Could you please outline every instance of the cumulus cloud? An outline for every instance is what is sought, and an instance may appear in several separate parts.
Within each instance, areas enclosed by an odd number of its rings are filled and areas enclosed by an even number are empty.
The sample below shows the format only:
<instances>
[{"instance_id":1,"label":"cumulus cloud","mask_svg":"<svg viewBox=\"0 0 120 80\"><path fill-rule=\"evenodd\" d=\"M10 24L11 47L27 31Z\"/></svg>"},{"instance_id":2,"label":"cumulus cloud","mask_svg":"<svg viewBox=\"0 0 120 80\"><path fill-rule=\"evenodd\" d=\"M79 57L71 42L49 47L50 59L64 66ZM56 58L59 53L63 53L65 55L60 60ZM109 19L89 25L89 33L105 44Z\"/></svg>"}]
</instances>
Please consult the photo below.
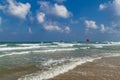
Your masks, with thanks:
<instances>
[{"instance_id":1,"label":"cumulus cloud","mask_svg":"<svg viewBox=\"0 0 120 80\"><path fill-rule=\"evenodd\" d=\"M105 33L114 34L120 33L119 31L119 27L117 23L117 25L114 24L110 26L106 26L103 24L101 24L99 30L100 28L101 33Z\"/></svg>"},{"instance_id":2,"label":"cumulus cloud","mask_svg":"<svg viewBox=\"0 0 120 80\"><path fill-rule=\"evenodd\" d=\"M64 25L57 23L59 22L56 22L51 19L49 19L51 20L47 19L46 20L44 19L50 17L48 16L52 17L56 17L67 18L71 16L71 14L64 5L56 4L60 2L60 3L66 1L64 0L53 0L57 3L51 3L48 1L41 1L37 2L40 4L40 9L37 14L37 18L38 22L42 24L44 29L47 31L55 31L65 33L69 33L71 31L70 27L66 26L62 26ZM46 17L47 14L48 17Z\"/></svg>"},{"instance_id":3,"label":"cumulus cloud","mask_svg":"<svg viewBox=\"0 0 120 80\"><path fill-rule=\"evenodd\" d=\"M106 27L106 32L111 34L115 34L120 32L112 27Z\"/></svg>"},{"instance_id":4,"label":"cumulus cloud","mask_svg":"<svg viewBox=\"0 0 120 80\"><path fill-rule=\"evenodd\" d=\"M71 14L64 5L60 5L56 3L54 4L44 1L41 1L39 2L40 6L40 10L41 10L45 13L49 15L57 16L63 18L67 18L71 16Z\"/></svg>"},{"instance_id":5,"label":"cumulus cloud","mask_svg":"<svg viewBox=\"0 0 120 80\"><path fill-rule=\"evenodd\" d=\"M99 27L97 26L95 21L89 20L85 20L85 24L87 28L96 29Z\"/></svg>"},{"instance_id":6,"label":"cumulus cloud","mask_svg":"<svg viewBox=\"0 0 120 80\"><path fill-rule=\"evenodd\" d=\"M66 26L64 30L67 34L68 33L71 31L70 27Z\"/></svg>"},{"instance_id":7,"label":"cumulus cloud","mask_svg":"<svg viewBox=\"0 0 120 80\"><path fill-rule=\"evenodd\" d=\"M19 3L12 1L14 0L8 0L9 5L8 8L8 12L11 14L20 18L23 18L24 19L28 13L31 7L32 6L28 3L24 4L24 3L17 2Z\"/></svg>"},{"instance_id":8,"label":"cumulus cloud","mask_svg":"<svg viewBox=\"0 0 120 80\"><path fill-rule=\"evenodd\" d=\"M120 23L118 22L112 22L112 24L108 27L105 28L105 29L107 33L116 34L120 34Z\"/></svg>"},{"instance_id":9,"label":"cumulus cloud","mask_svg":"<svg viewBox=\"0 0 120 80\"><path fill-rule=\"evenodd\" d=\"M104 24L101 24L100 28L101 26L101 30L100 30L103 34L105 32L105 28Z\"/></svg>"},{"instance_id":10,"label":"cumulus cloud","mask_svg":"<svg viewBox=\"0 0 120 80\"><path fill-rule=\"evenodd\" d=\"M112 30L114 29L110 27L105 27L105 25L104 24L100 24L99 26L99 24L97 25L95 21L91 20L85 20L86 32L86 34L89 30L90 29L96 29L100 31L102 33L107 33L111 31L114 32Z\"/></svg>"},{"instance_id":11,"label":"cumulus cloud","mask_svg":"<svg viewBox=\"0 0 120 80\"><path fill-rule=\"evenodd\" d=\"M112 10L113 9L115 11L116 15L120 16L120 0L114 0L110 2L110 0L108 3L104 3L99 5L99 9L101 10L109 8Z\"/></svg>"},{"instance_id":12,"label":"cumulus cloud","mask_svg":"<svg viewBox=\"0 0 120 80\"><path fill-rule=\"evenodd\" d=\"M109 1L106 3L101 3L99 6L99 10L104 10L110 8L112 9L114 7L113 4L114 6L113 2ZM114 1L115 0L113 0L113 1Z\"/></svg>"},{"instance_id":13,"label":"cumulus cloud","mask_svg":"<svg viewBox=\"0 0 120 80\"><path fill-rule=\"evenodd\" d=\"M58 24L55 22L50 22L43 25L43 26L46 31L55 31L63 33L70 33L71 30L70 27L66 26L62 26L62 27Z\"/></svg>"},{"instance_id":14,"label":"cumulus cloud","mask_svg":"<svg viewBox=\"0 0 120 80\"><path fill-rule=\"evenodd\" d=\"M113 1L109 1L105 3L100 4L99 9L103 10L104 9L113 11L109 14L115 15L114 16L113 22L112 20L113 23L115 18L115 23L113 24L109 23L112 25L109 27L104 27L104 25L101 25L101 32L114 33L119 33L120 28L119 25L120 27L120 22L118 18L119 16L120 18L120 0L111 0ZM105 30L104 31L104 29L105 29Z\"/></svg>"},{"instance_id":15,"label":"cumulus cloud","mask_svg":"<svg viewBox=\"0 0 120 80\"><path fill-rule=\"evenodd\" d=\"M66 18L67 18L71 15L70 14L65 6L61 5L55 4L53 10L55 13L54 14L61 17Z\"/></svg>"},{"instance_id":16,"label":"cumulus cloud","mask_svg":"<svg viewBox=\"0 0 120 80\"><path fill-rule=\"evenodd\" d=\"M112 4L113 4L115 10L118 16L120 16L120 0L114 0Z\"/></svg>"},{"instance_id":17,"label":"cumulus cloud","mask_svg":"<svg viewBox=\"0 0 120 80\"><path fill-rule=\"evenodd\" d=\"M99 7L100 10L105 10L103 9L107 8L107 5L103 4L100 4Z\"/></svg>"},{"instance_id":18,"label":"cumulus cloud","mask_svg":"<svg viewBox=\"0 0 120 80\"><path fill-rule=\"evenodd\" d=\"M37 13L37 19L39 23L43 23L45 18L45 14L41 12Z\"/></svg>"},{"instance_id":19,"label":"cumulus cloud","mask_svg":"<svg viewBox=\"0 0 120 80\"><path fill-rule=\"evenodd\" d=\"M11 15L15 16L22 19L25 19L30 10L31 6L29 3L24 3L26 4L19 2L14 1L16 0L7 0L8 4L4 5L2 5L0 6L0 10L2 10L6 12L6 11Z\"/></svg>"},{"instance_id":20,"label":"cumulus cloud","mask_svg":"<svg viewBox=\"0 0 120 80\"><path fill-rule=\"evenodd\" d=\"M63 31L58 25L46 24L45 26L44 24L44 29L48 31L56 31L63 32Z\"/></svg>"}]
</instances>

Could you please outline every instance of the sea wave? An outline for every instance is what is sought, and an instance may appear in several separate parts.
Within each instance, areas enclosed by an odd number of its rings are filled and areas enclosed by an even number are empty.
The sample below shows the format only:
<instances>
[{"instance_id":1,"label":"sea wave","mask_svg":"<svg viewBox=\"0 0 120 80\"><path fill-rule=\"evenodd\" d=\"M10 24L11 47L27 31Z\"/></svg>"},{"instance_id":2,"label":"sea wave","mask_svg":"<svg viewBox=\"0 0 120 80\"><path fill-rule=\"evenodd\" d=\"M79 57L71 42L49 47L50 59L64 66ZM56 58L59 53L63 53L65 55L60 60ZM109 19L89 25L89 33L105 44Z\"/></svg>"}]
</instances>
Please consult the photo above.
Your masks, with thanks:
<instances>
[{"instance_id":1,"label":"sea wave","mask_svg":"<svg viewBox=\"0 0 120 80\"><path fill-rule=\"evenodd\" d=\"M77 48L65 48L63 49L51 49L45 50L41 50L31 51L34 52L50 52L63 51L73 51L79 49Z\"/></svg>"},{"instance_id":2,"label":"sea wave","mask_svg":"<svg viewBox=\"0 0 120 80\"><path fill-rule=\"evenodd\" d=\"M6 44L1 44L0 47L6 47L8 45Z\"/></svg>"},{"instance_id":3,"label":"sea wave","mask_svg":"<svg viewBox=\"0 0 120 80\"><path fill-rule=\"evenodd\" d=\"M14 55L27 54L31 53L29 52L31 51L24 51L22 52L13 52L8 54L0 55L0 57L2 57Z\"/></svg>"},{"instance_id":4,"label":"sea wave","mask_svg":"<svg viewBox=\"0 0 120 80\"><path fill-rule=\"evenodd\" d=\"M43 80L55 77L56 76L64 73L69 71L70 70L71 70L77 66L87 62L93 62L95 60L100 59L104 57L113 57L120 56L120 54L118 53L113 54L111 53L107 53L105 54L100 56L88 57L76 58L75 60L73 57L72 62L69 63L64 65L53 68L47 71L34 73L23 76L17 79L20 80ZM50 65L52 63L57 62L55 61L51 60L53 61L47 62L49 63L44 65Z\"/></svg>"},{"instance_id":5,"label":"sea wave","mask_svg":"<svg viewBox=\"0 0 120 80\"><path fill-rule=\"evenodd\" d=\"M80 49L89 49L91 47L80 47Z\"/></svg>"},{"instance_id":6,"label":"sea wave","mask_svg":"<svg viewBox=\"0 0 120 80\"><path fill-rule=\"evenodd\" d=\"M43 61L42 64L44 66L49 66L54 65L54 66L58 64L61 64L67 61L69 61L69 59L61 58L63 59L57 60L50 59L47 61Z\"/></svg>"},{"instance_id":7,"label":"sea wave","mask_svg":"<svg viewBox=\"0 0 120 80\"><path fill-rule=\"evenodd\" d=\"M100 59L100 56L99 58L95 58L85 57L86 58L77 59L73 59L73 62L70 63L65 65L60 66L56 68L51 69L47 71L41 73L41 72L34 73L27 75L24 76L20 78L17 79L19 80L43 80L47 79L52 78L58 75L66 72L74 68L78 65L85 63L89 61L91 62L96 59Z\"/></svg>"},{"instance_id":8,"label":"sea wave","mask_svg":"<svg viewBox=\"0 0 120 80\"><path fill-rule=\"evenodd\" d=\"M0 51L4 51L17 50L21 50L32 49L41 48L41 46L33 46L29 47L4 47L0 48Z\"/></svg>"},{"instance_id":9,"label":"sea wave","mask_svg":"<svg viewBox=\"0 0 120 80\"><path fill-rule=\"evenodd\" d=\"M56 46L65 47L72 47L76 44L72 43L64 43L54 42L52 43L58 45Z\"/></svg>"},{"instance_id":10,"label":"sea wave","mask_svg":"<svg viewBox=\"0 0 120 80\"><path fill-rule=\"evenodd\" d=\"M30 46L40 46L42 44L16 44L16 46L21 46L25 47Z\"/></svg>"},{"instance_id":11,"label":"sea wave","mask_svg":"<svg viewBox=\"0 0 120 80\"><path fill-rule=\"evenodd\" d=\"M27 54L31 53L35 54L33 53L38 53L43 52L41 53L46 52L44 53L49 52L64 51L72 51L78 49L76 48L67 48L65 49L54 49L42 50L36 50L26 51L16 52L12 52L8 54L8 53L0 55L0 57L8 56L15 55Z\"/></svg>"}]
</instances>

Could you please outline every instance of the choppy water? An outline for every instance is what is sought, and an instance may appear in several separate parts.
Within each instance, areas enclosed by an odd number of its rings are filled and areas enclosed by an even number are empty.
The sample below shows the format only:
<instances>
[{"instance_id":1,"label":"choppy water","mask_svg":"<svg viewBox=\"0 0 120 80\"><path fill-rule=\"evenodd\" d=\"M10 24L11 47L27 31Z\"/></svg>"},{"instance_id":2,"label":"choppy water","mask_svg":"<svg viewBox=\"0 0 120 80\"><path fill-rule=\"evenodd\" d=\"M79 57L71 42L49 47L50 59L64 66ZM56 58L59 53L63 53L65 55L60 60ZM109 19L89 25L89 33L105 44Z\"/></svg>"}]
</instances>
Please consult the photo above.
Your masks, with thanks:
<instances>
[{"instance_id":1,"label":"choppy water","mask_svg":"<svg viewBox=\"0 0 120 80\"><path fill-rule=\"evenodd\" d=\"M103 57L116 56L120 56L120 42L104 42L98 43L100 42L90 43L79 43L75 42L71 43L66 43L52 42L50 43L0 43L0 71L13 70L20 67L26 67L33 66L33 67L38 69L36 72L24 75L18 78L18 80L41 80L51 78L62 73L66 72L71 69L75 68L76 66L86 62L88 61L92 61L96 59L99 59Z\"/></svg>"}]
</instances>

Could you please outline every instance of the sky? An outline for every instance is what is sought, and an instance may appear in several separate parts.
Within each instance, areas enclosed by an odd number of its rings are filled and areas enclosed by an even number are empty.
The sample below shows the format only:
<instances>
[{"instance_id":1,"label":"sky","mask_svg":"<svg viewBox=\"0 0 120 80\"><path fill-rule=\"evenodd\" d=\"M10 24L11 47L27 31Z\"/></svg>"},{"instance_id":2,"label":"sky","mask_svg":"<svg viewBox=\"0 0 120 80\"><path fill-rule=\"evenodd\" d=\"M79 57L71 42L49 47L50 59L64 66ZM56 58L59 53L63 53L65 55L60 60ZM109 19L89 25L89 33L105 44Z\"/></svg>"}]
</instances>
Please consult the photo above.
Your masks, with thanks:
<instances>
[{"instance_id":1,"label":"sky","mask_svg":"<svg viewBox=\"0 0 120 80\"><path fill-rule=\"evenodd\" d=\"M21 41L31 41L29 42L36 41L58 41L62 40L67 41L83 41L87 38L88 38L92 41L120 41L120 0L0 0L0 42L10 41L14 42Z\"/></svg>"}]
</instances>

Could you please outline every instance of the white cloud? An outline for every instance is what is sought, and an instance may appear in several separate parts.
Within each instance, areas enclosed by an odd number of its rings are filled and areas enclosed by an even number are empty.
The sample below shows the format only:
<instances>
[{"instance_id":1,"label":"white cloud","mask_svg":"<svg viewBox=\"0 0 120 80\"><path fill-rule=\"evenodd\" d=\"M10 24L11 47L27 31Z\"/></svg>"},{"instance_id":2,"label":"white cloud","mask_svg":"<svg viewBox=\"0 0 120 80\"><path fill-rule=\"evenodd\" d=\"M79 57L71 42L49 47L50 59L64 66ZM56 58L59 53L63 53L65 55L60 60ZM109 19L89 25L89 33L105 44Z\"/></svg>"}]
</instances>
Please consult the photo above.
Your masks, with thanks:
<instances>
[{"instance_id":1,"label":"white cloud","mask_svg":"<svg viewBox=\"0 0 120 80\"><path fill-rule=\"evenodd\" d=\"M117 33L117 34L120 33L120 20L119 20L119 17L120 17L120 0L112 0L112 1L108 1L107 3L103 3L103 4L105 8L104 9L108 10L108 11L111 10L112 12L110 13L111 14L113 15L113 17L112 16L113 19L112 22L111 22L109 27L103 27L103 26L101 26L101 33L103 31L107 33L116 34ZM115 23L113 23L114 21ZM106 30L104 31L104 29ZM115 21L114 20L115 20Z\"/></svg>"},{"instance_id":2,"label":"white cloud","mask_svg":"<svg viewBox=\"0 0 120 80\"><path fill-rule=\"evenodd\" d=\"M68 33L71 31L70 27L66 26L64 30L67 34Z\"/></svg>"},{"instance_id":3,"label":"white cloud","mask_svg":"<svg viewBox=\"0 0 120 80\"><path fill-rule=\"evenodd\" d=\"M40 6L40 10L46 14L60 17L65 18L67 18L71 16L71 14L64 5L58 5L57 3L53 4L45 1L41 1L39 2Z\"/></svg>"},{"instance_id":4,"label":"white cloud","mask_svg":"<svg viewBox=\"0 0 120 80\"><path fill-rule=\"evenodd\" d=\"M30 10L31 6L29 3L26 3L26 4L18 2L19 3L12 1L14 0L8 0L9 5L8 8L8 12L13 15L18 17L21 18L25 19L26 16Z\"/></svg>"},{"instance_id":5,"label":"white cloud","mask_svg":"<svg viewBox=\"0 0 120 80\"><path fill-rule=\"evenodd\" d=\"M66 26L62 26L62 28L58 23L54 22L51 22L43 24L44 29L47 31L55 31L63 33L69 33L71 31L70 27Z\"/></svg>"},{"instance_id":6,"label":"white cloud","mask_svg":"<svg viewBox=\"0 0 120 80\"><path fill-rule=\"evenodd\" d=\"M0 16L0 26L2 23L2 18Z\"/></svg>"},{"instance_id":7,"label":"white cloud","mask_svg":"<svg viewBox=\"0 0 120 80\"><path fill-rule=\"evenodd\" d=\"M103 34L105 32L105 28L104 24L101 24L101 30L100 30Z\"/></svg>"},{"instance_id":8,"label":"white cloud","mask_svg":"<svg viewBox=\"0 0 120 80\"><path fill-rule=\"evenodd\" d=\"M97 26L95 21L89 20L85 20L85 24L87 28L97 29Z\"/></svg>"},{"instance_id":9,"label":"white cloud","mask_svg":"<svg viewBox=\"0 0 120 80\"><path fill-rule=\"evenodd\" d=\"M120 0L114 0L110 2L110 0L108 3L100 4L99 9L102 10L108 8L110 8L112 10L113 9L114 10L116 15L120 16Z\"/></svg>"},{"instance_id":10,"label":"white cloud","mask_svg":"<svg viewBox=\"0 0 120 80\"><path fill-rule=\"evenodd\" d=\"M55 4L53 9L55 13L55 15L65 18L67 18L71 15L70 14L65 6L61 5Z\"/></svg>"},{"instance_id":11,"label":"white cloud","mask_svg":"<svg viewBox=\"0 0 120 80\"><path fill-rule=\"evenodd\" d=\"M105 10L103 9L107 8L107 5L103 4L100 4L99 7L100 10Z\"/></svg>"},{"instance_id":12,"label":"white cloud","mask_svg":"<svg viewBox=\"0 0 120 80\"><path fill-rule=\"evenodd\" d=\"M102 33L106 33L113 34L120 33L119 30L118 24L116 24L118 25L114 24L110 26L106 26L106 28L104 24L101 24L100 26L100 30Z\"/></svg>"},{"instance_id":13,"label":"white cloud","mask_svg":"<svg viewBox=\"0 0 120 80\"><path fill-rule=\"evenodd\" d=\"M112 22L111 26L105 28L106 30L106 32L113 34L120 34L120 22L118 21L119 22L114 21L116 22Z\"/></svg>"},{"instance_id":14,"label":"white cloud","mask_svg":"<svg viewBox=\"0 0 120 80\"><path fill-rule=\"evenodd\" d=\"M114 8L118 16L120 16L120 0L114 0L113 3Z\"/></svg>"},{"instance_id":15,"label":"white cloud","mask_svg":"<svg viewBox=\"0 0 120 80\"><path fill-rule=\"evenodd\" d=\"M30 10L31 6L29 3L24 3L26 4L19 2L14 1L16 0L7 0L8 4L7 3L4 5L0 5L0 10L1 10L8 13L9 14L17 17L23 19L25 19Z\"/></svg>"},{"instance_id":16,"label":"white cloud","mask_svg":"<svg viewBox=\"0 0 120 80\"><path fill-rule=\"evenodd\" d=\"M63 31L60 27L56 25L48 24L49 25L44 25L44 29L48 31L56 31L63 32Z\"/></svg>"},{"instance_id":17,"label":"white cloud","mask_svg":"<svg viewBox=\"0 0 120 80\"><path fill-rule=\"evenodd\" d=\"M45 14L41 12L37 13L37 19L39 23L43 23L45 18Z\"/></svg>"},{"instance_id":18,"label":"white cloud","mask_svg":"<svg viewBox=\"0 0 120 80\"><path fill-rule=\"evenodd\" d=\"M112 27L106 27L106 32L111 34L115 34L120 32Z\"/></svg>"}]
</instances>

